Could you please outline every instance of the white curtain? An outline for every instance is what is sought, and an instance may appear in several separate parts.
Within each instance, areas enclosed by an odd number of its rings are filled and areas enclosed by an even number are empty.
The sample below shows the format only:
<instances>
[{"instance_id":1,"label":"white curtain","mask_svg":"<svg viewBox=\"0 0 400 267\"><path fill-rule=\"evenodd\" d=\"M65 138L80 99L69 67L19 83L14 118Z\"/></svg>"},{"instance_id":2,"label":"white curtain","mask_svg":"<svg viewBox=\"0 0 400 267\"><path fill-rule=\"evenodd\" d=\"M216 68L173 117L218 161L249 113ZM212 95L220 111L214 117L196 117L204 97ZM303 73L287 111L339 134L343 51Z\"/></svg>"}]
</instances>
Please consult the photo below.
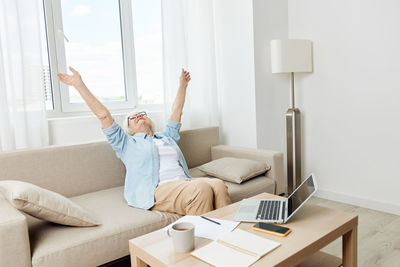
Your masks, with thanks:
<instances>
[{"instance_id":1,"label":"white curtain","mask_svg":"<svg viewBox=\"0 0 400 267\"><path fill-rule=\"evenodd\" d=\"M40 19L44 20L40 15L40 1L24 0L1 0L0 3L0 151L5 151L17 149L38 147L48 145L48 127L46 117L46 112L44 98L44 87L41 44L40 33Z\"/></svg>"},{"instance_id":2,"label":"white curtain","mask_svg":"<svg viewBox=\"0 0 400 267\"><path fill-rule=\"evenodd\" d=\"M164 73L164 85L165 113L168 118L171 111L171 107L176 95L179 84L179 77L182 67L190 71L192 79L187 90L186 100L183 112L182 121L184 128L200 127L214 125L218 125L219 121L218 116L218 99L216 75L215 39L214 21L213 0L162 0L162 19L163 41Z\"/></svg>"}]
</instances>

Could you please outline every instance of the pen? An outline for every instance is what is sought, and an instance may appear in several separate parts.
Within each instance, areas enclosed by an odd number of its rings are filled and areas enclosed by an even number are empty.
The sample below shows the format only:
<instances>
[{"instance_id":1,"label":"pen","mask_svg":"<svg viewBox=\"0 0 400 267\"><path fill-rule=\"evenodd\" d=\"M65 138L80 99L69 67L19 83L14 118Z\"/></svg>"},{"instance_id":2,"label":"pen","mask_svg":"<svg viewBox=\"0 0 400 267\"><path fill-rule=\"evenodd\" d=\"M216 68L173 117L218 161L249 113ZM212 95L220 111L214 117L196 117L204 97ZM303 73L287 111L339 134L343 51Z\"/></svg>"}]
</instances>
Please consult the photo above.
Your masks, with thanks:
<instances>
[{"instance_id":1,"label":"pen","mask_svg":"<svg viewBox=\"0 0 400 267\"><path fill-rule=\"evenodd\" d=\"M216 224L221 225L221 223L215 221L203 216L199 216L202 218L211 222L216 223Z\"/></svg>"}]
</instances>

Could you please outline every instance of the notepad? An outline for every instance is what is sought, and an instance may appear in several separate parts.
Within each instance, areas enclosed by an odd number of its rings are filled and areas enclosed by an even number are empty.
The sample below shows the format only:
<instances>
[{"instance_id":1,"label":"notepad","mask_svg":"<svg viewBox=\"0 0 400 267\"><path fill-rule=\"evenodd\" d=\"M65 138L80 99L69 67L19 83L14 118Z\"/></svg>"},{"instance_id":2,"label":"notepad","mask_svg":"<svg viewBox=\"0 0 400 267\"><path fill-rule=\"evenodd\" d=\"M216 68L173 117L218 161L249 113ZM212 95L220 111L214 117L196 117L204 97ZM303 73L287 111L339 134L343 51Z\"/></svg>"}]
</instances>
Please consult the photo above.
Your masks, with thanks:
<instances>
[{"instance_id":1,"label":"notepad","mask_svg":"<svg viewBox=\"0 0 400 267\"><path fill-rule=\"evenodd\" d=\"M280 243L267 239L240 229L237 229L203 247L192 252L192 255L214 266L228 267L235 266L249 266L268 253L278 247Z\"/></svg>"}]
</instances>

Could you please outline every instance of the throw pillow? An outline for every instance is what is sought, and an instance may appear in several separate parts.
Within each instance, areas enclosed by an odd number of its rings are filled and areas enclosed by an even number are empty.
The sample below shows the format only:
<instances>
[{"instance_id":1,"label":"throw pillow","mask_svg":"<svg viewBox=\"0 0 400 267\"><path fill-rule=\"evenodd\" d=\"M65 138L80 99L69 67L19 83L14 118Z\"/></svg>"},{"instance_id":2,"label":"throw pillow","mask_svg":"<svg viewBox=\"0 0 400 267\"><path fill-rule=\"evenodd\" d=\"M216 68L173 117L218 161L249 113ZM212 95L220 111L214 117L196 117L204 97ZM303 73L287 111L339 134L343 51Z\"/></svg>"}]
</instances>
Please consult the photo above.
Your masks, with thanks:
<instances>
[{"instance_id":1,"label":"throw pillow","mask_svg":"<svg viewBox=\"0 0 400 267\"><path fill-rule=\"evenodd\" d=\"M249 179L259 175L269 170L270 166L266 163L254 160L240 158L224 157L210 162L200 166L199 169L207 174L221 179L227 181L239 184Z\"/></svg>"},{"instance_id":2,"label":"throw pillow","mask_svg":"<svg viewBox=\"0 0 400 267\"><path fill-rule=\"evenodd\" d=\"M72 226L95 226L100 224L94 219L81 207L65 197L59 194L32 184L20 181L12 180L0 181L0 191L14 207L31 215L37 218L60 224Z\"/></svg>"}]
</instances>

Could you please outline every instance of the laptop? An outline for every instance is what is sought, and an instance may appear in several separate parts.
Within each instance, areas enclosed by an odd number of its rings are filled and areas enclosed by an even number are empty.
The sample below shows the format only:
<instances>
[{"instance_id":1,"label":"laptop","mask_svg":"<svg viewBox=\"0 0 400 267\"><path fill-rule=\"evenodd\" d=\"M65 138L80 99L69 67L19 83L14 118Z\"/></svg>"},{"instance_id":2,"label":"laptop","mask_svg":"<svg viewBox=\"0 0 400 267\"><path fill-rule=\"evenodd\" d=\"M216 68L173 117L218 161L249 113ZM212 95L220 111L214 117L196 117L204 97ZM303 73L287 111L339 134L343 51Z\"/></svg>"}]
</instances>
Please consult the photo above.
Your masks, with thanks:
<instances>
[{"instance_id":1,"label":"laptop","mask_svg":"<svg viewBox=\"0 0 400 267\"><path fill-rule=\"evenodd\" d=\"M314 174L311 174L308 178L304 180L288 198L284 200L272 199L243 199L239 209L234 218L235 221L250 222L258 222L281 223L286 223L300 208L305 203L314 195L317 189L317 183Z\"/></svg>"}]
</instances>

